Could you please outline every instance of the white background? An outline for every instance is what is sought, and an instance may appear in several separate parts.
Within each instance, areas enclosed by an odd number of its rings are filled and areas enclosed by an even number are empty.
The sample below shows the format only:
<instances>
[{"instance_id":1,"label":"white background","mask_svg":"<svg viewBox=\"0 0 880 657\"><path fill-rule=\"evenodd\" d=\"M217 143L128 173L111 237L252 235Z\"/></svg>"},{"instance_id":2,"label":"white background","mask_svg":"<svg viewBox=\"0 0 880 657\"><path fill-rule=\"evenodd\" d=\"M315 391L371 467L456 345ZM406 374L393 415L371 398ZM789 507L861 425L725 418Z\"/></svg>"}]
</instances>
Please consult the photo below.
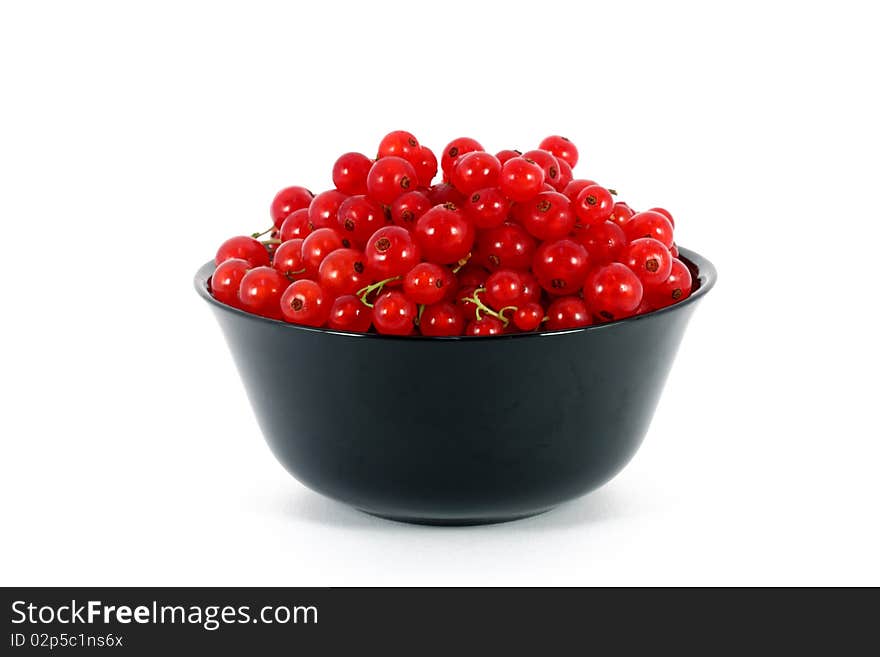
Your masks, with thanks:
<instances>
[{"instance_id":1,"label":"white background","mask_svg":"<svg viewBox=\"0 0 880 657\"><path fill-rule=\"evenodd\" d=\"M3 2L0 13L0 220L2 224L2 414L0 582L7 585L716 584L880 584L877 308L880 259L876 24L863 3L515 3L355 3L153 2ZM545 134L562 133L576 142L582 154L577 173L612 185L636 207L665 206L677 216L677 241L713 259L721 279L695 315L645 444L628 468L600 491L538 518L497 526L457 529L417 527L377 520L315 495L285 474L264 445L221 335L208 309L192 290L191 276L227 236L265 228L273 192L289 183L326 188L333 160L347 149L372 153L384 132L407 128L438 152L453 136L473 135L491 149L533 147Z\"/></svg>"}]
</instances>

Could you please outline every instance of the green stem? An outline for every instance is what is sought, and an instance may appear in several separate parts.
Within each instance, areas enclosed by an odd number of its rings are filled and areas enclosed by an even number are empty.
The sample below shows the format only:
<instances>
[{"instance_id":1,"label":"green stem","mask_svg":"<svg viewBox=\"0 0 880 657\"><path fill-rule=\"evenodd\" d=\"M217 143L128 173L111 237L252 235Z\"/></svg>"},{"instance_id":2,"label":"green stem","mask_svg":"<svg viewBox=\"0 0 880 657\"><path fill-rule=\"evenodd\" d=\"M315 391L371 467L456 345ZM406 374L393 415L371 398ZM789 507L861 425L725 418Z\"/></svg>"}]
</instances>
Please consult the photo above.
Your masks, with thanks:
<instances>
[{"instance_id":1,"label":"green stem","mask_svg":"<svg viewBox=\"0 0 880 657\"><path fill-rule=\"evenodd\" d=\"M261 232L252 233L251 237L255 239L257 239L265 235L271 233L274 229L275 231L275 227L274 225L269 228L268 229Z\"/></svg>"},{"instance_id":2,"label":"green stem","mask_svg":"<svg viewBox=\"0 0 880 657\"><path fill-rule=\"evenodd\" d=\"M281 244L281 240L279 239L270 239L268 240L262 240L261 243L265 245L269 245L273 244L278 245L276 244Z\"/></svg>"},{"instance_id":3,"label":"green stem","mask_svg":"<svg viewBox=\"0 0 880 657\"><path fill-rule=\"evenodd\" d=\"M478 321L482 318L481 314L489 315L498 319L502 322L505 327L509 324L509 320L504 317L503 312L510 309L516 309L516 307L510 306L502 308L498 313L485 305L479 297L479 294L486 291L486 287L480 287L475 289L471 296L460 299L472 303L477 307L475 313Z\"/></svg>"},{"instance_id":4,"label":"green stem","mask_svg":"<svg viewBox=\"0 0 880 657\"><path fill-rule=\"evenodd\" d=\"M372 308L373 304L368 301L368 296L374 292L378 295L387 283L402 279L402 276L395 276L367 286L358 291L356 294L364 305Z\"/></svg>"},{"instance_id":5,"label":"green stem","mask_svg":"<svg viewBox=\"0 0 880 657\"><path fill-rule=\"evenodd\" d=\"M468 253L468 255L458 261L457 265L453 269L451 273L456 274L467 264L471 257L473 253Z\"/></svg>"}]
</instances>

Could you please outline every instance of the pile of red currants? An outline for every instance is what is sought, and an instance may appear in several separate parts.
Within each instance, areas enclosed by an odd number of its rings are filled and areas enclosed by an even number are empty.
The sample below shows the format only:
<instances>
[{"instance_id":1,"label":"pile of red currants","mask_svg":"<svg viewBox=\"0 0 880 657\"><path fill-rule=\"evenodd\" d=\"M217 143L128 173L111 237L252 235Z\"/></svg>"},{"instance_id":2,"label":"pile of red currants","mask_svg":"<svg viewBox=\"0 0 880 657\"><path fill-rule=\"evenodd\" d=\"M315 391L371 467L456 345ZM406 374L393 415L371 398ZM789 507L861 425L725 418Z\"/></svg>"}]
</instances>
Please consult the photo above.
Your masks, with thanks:
<instances>
[{"instance_id":1,"label":"pile of red currants","mask_svg":"<svg viewBox=\"0 0 880 657\"><path fill-rule=\"evenodd\" d=\"M660 207L638 213L614 198L617 193L590 180L573 178L579 154L574 144L559 135L545 138L536 150L488 152L473 138L456 138L444 148L439 162L444 182L432 185L438 168L437 157L408 131L393 131L381 140L375 160L354 151L338 157L331 174L335 188L315 195L302 186L286 187L275 196L270 209L274 225L263 233L229 238L217 251L210 290L218 301L252 313L296 324L355 332L375 331L384 335L477 336L575 328L649 312L688 298L693 280L673 241L673 217Z\"/></svg>"}]
</instances>

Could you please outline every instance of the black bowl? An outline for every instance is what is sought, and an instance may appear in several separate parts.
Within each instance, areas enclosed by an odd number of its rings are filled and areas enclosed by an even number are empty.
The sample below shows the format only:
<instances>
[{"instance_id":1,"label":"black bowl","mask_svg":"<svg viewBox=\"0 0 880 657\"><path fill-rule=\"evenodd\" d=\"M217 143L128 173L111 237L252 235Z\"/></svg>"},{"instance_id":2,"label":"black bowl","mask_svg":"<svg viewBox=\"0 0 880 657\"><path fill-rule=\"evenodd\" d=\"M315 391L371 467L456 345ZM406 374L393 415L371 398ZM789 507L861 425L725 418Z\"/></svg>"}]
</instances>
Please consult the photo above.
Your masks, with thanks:
<instances>
[{"instance_id":1,"label":"black bowl","mask_svg":"<svg viewBox=\"0 0 880 657\"><path fill-rule=\"evenodd\" d=\"M681 248L681 257L693 271L695 288L689 299L650 314L581 329L494 337L425 338L355 334L297 326L248 314L214 300L207 289L214 263L202 265L195 277L196 290L211 305L224 333L263 432L275 456L294 477L313 490L374 515L407 522L460 525L499 522L537 514L585 494L611 479L633 456L644 437L691 314L717 278L713 264L695 253Z\"/></svg>"}]
</instances>

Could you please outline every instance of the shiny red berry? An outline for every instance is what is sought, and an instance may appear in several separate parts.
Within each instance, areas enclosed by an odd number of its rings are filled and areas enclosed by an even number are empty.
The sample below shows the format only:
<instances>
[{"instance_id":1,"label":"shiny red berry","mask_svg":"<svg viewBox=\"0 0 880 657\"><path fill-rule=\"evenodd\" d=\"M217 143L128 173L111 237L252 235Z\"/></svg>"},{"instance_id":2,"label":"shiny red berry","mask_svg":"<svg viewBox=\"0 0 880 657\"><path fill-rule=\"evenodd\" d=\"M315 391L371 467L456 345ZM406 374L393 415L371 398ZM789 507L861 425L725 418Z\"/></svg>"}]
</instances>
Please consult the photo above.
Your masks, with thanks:
<instances>
[{"instance_id":1,"label":"shiny red berry","mask_svg":"<svg viewBox=\"0 0 880 657\"><path fill-rule=\"evenodd\" d=\"M431 337L452 336L457 336L462 334L465 322L463 314L460 308L451 302L445 301L425 306L419 321L419 328L422 335Z\"/></svg>"},{"instance_id":2,"label":"shiny red berry","mask_svg":"<svg viewBox=\"0 0 880 657\"><path fill-rule=\"evenodd\" d=\"M311 278L317 277L320 265L324 258L331 252L344 247L342 238L337 230L330 228L320 228L311 233L304 239L302 247L303 255L303 266L306 270L305 275Z\"/></svg>"},{"instance_id":3,"label":"shiny red berry","mask_svg":"<svg viewBox=\"0 0 880 657\"><path fill-rule=\"evenodd\" d=\"M417 306L402 293L397 291L383 292L376 300L373 309L373 325L379 333L389 335L409 335L413 333L417 316Z\"/></svg>"},{"instance_id":4,"label":"shiny red berry","mask_svg":"<svg viewBox=\"0 0 880 657\"><path fill-rule=\"evenodd\" d=\"M667 248L660 242L652 238L640 238L631 242L623 251L620 257L620 261L631 269L639 278L645 287L658 285L667 279L671 273L673 257Z\"/></svg>"},{"instance_id":5,"label":"shiny red berry","mask_svg":"<svg viewBox=\"0 0 880 657\"><path fill-rule=\"evenodd\" d=\"M399 130L386 134L379 143L377 158L395 156L403 158L411 162L417 158L421 147L417 139L412 133L402 130Z\"/></svg>"},{"instance_id":6,"label":"shiny red berry","mask_svg":"<svg viewBox=\"0 0 880 657\"><path fill-rule=\"evenodd\" d=\"M340 206L337 213L337 227L342 238L348 240L349 246L363 248L370 236L379 228L386 225L386 218L382 206L376 201L365 195L358 195L347 198Z\"/></svg>"},{"instance_id":7,"label":"shiny red berry","mask_svg":"<svg viewBox=\"0 0 880 657\"><path fill-rule=\"evenodd\" d=\"M519 330L527 332L536 330L542 323L544 316L544 309L538 302L526 302L521 304L513 314L511 318L512 322Z\"/></svg>"},{"instance_id":8,"label":"shiny red berry","mask_svg":"<svg viewBox=\"0 0 880 657\"><path fill-rule=\"evenodd\" d=\"M427 194L432 206L451 203L461 208L465 202L465 198L451 183L440 183L429 188Z\"/></svg>"},{"instance_id":9,"label":"shiny red berry","mask_svg":"<svg viewBox=\"0 0 880 657\"><path fill-rule=\"evenodd\" d=\"M269 265L270 258L265 246L260 241L248 236L238 236L226 240L219 248L215 257L215 264L218 265L227 260L235 258L248 261L252 267L256 267Z\"/></svg>"},{"instance_id":10,"label":"shiny red berry","mask_svg":"<svg viewBox=\"0 0 880 657\"><path fill-rule=\"evenodd\" d=\"M452 183L465 197L480 189L496 186L499 181L502 166L498 159L493 155L484 151L476 151L465 154L457 159L450 177Z\"/></svg>"},{"instance_id":11,"label":"shiny red berry","mask_svg":"<svg viewBox=\"0 0 880 657\"><path fill-rule=\"evenodd\" d=\"M651 304L658 309L674 304L687 298L691 293L693 285L692 274L686 265L675 257L672 261L671 271L669 277L659 285L646 289L646 296L650 297Z\"/></svg>"},{"instance_id":12,"label":"shiny red berry","mask_svg":"<svg viewBox=\"0 0 880 657\"><path fill-rule=\"evenodd\" d=\"M581 225L586 226L602 223L610 217L614 203L613 197L608 190L599 185L591 185L582 189L573 203L573 207Z\"/></svg>"},{"instance_id":13,"label":"shiny red berry","mask_svg":"<svg viewBox=\"0 0 880 657\"><path fill-rule=\"evenodd\" d=\"M644 288L638 277L627 267L620 263L612 263L598 267L589 273L584 287L584 298L593 314L605 321L619 320L633 315L638 308L642 301Z\"/></svg>"},{"instance_id":14,"label":"shiny red berry","mask_svg":"<svg viewBox=\"0 0 880 657\"><path fill-rule=\"evenodd\" d=\"M410 190L415 190L418 184L417 174L412 164L405 159L395 156L389 156L377 160L370 169L367 180L368 194L373 200L389 206L396 198Z\"/></svg>"},{"instance_id":15,"label":"shiny red berry","mask_svg":"<svg viewBox=\"0 0 880 657\"><path fill-rule=\"evenodd\" d=\"M574 232L572 239L586 248L593 265L605 264L618 260L621 253L628 243L623 230L616 224L609 221L605 221L599 224L595 224Z\"/></svg>"},{"instance_id":16,"label":"shiny red berry","mask_svg":"<svg viewBox=\"0 0 880 657\"><path fill-rule=\"evenodd\" d=\"M321 287L331 299L340 296L353 294L369 284L365 254L355 249L347 248L341 248L330 252L324 258L320 264L318 272L318 281Z\"/></svg>"},{"instance_id":17,"label":"shiny red berry","mask_svg":"<svg viewBox=\"0 0 880 657\"><path fill-rule=\"evenodd\" d=\"M490 272L477 263L472 261L460 269L456 276L461 287L482 287L487 279Z\"/></svg>"},{"instance_id":18,"label":"shiny red berry","mask_svg":"<svg viewBox=\"0 0 880 657\"><path fill-rule=\"evenodd\" d=\"M590 325L592 321L591 315L586 305L582 299L576 296L566 296L554 300L547 309L547 320L544 327L549 330L573 329Z\"/></svg>"},{"instance_id":19,"label":"shiny red berry","mask_svg":"<svg viewBox=\"0 0 880 657\"><path fill-rule=\"evenodd\" d=\"M464 206L464 211L476 228L481 229L493 228L502 225L507 218L510 211L510 202L497 186L474 191L468 198Z\"/></svg>"},{"instance_id":20,"label":"shiny red berry","mask_svg":"<svg viewBox=\"0 0 880 657\"><path fill-rule=\"evenodd\" d=\"M328 327L335 330L361 333L368 332L372 322L372 309L361 302L359 298L353 295L344 295L336 298L332 305L327 322Z\"/></svg>"},{"instance_id":21,"label":"shiny red berry","mask_svg":"<svg viewBox=\"0 0 880 657\"><path fill-rule=\"evenodd\" d=\"M532 160L541 167L544 173L544 183L550 185L556 190L556 182L559 178L560 174L560 168L556 157L551 153L545 150L538 149L524 152L522 157L528 160Z\"/></svg>"},{"instance_id":22,"label":"shiny red berry","mask_svg":"<svg viewBox=\"0 0 880 657\"><path fill-rule=\"evenodd\" d=\"M448 268L430 262L422 262L417 264L408 271L404 278L403 289L408 298L418 304L435 304L448 297L448 292L451 282L452 275Z\"/></svg>"},{"instance_id":23,"label":"shiny red berry","mask_svg":"<svg viewBox=\"0 0 880 657\"><path fill-rule=\"evenodd\" d=\"M299 186L292 186L283 189L278 192L271 203L270 210L270 214L276 228L280 228L284 220L293 212L299 209L308 208L313 198L312 193L306 188Z\"/></svg>"},{"instance_id":24,"label":"shiny red berry","mask_svg":"<svg viewBox=\"0 0 880 657\"><path fill-rule=\"evenodd\" d=\"M466 328L465 334L469 336L476 336L483 337L501 335L504 331L504 324L497 318L490 316L484 316L480 319L469 322Z\"/></svg>"},{"instance_id":25,"label":"shiny red berry","mask_svg":"<svg viewBox=\"0 0 880 657\"><path fill-rule=\"evenodd\" d=\"M564 159L557 158L559 173L556 179L551 183L555 190L562 194L568 185L573 179L573 172L571 167Z\"/></svg>"},{"instance_id":26,"label":"shiny red berry","mask_svg":"<svg viewBox=\"0 0 880 657\"><path fill-rule=\"evenodd\" d=\"M467 137L460 137L452 141L445 147L441 157L441 167L446 179L450 179L454 165L459 158L467 153L484 150L481 144L475 140Z\"/></svg>"},{"instance_id":27,"label":"shiny red berry","mask_svg":"<svg viewBox=\"0 0 880 657\"><path fill-rule=\"evenodd\" d=\"M426 260L440 264L450 264L455 263L464 258L469 254L474 244L475 232L473 225L458 208L452 204L434 206L417 220L414 234Z\"/></svg>"},{"instance_id":28,"label":"shiny red berry","mask_svg":"<svg viewBox=\"0 0 880 657\"><path fill-rule=\"evenodd\" d=\"M672 226L675 227L675 222L673 217L671 213L667 210L659 207L651 208L650 207L649 211L657 212L657 213L661 214L667 218Z\"/></svg>"},{"instance_id":29,"label":"shiny red berry","mask_svg":"<svg viewBox=\"0 0 880 657\"><path fill-rule=\"evenodd\" d=\"M341 205L348 197L344 194L334 189L325 191L315 196L309 207L309 220L313 228L335 228L337 225L337 214Z\"/></svg>"},{"instance_id":30,"label":"shiny red berry","mask_svg":"<svg viewBox=\"0 0 880 657\"><path fill-rule=\"evenodd\" d=\"M399 196L391 205L391 218L396 225L401 226L410 230L414 227L417 220L428 210L433 206L426 194L421 191L412 191Z\"/></svg>"},{"instance_id":31,"label":"shiny red berry","mask_svg":"<svg viewBox=\"0 0 880 657\"><path fill-rule=\"evenodd\" d=\"M536 278L531 272L520 270L519 275L523 286L522 299L525 302L536 302L540 301L542 294L542 289Z\"/></svg>"},{"instance_id":32,"label":"shiny red berry","mask_svg":"<svg viewBox=\"0 0 880 657\"><path fill-rule=\"evenodd\" d=\"M272 265L274 268L291 280L295 277L303 274L305 270L303 262L302 249L303 239L299 238L295 238L281 243L277 248L273 256Z\"/></svg>"},{"instance_id":33,"label":"shiny red berry","mask_svg":"<svg viewBox=\"0 0 880 657\"><path fill-rule=\"evenodd\" d=\"M502 165L508 160L522 155L521 151L513 149L505 149L496 153L496 157Z\"/></svg>"},{"instance_id":34,"label":"shiny red berry","mask_svg":"<svg viewBox=\"0 0 880 657\"><path fill-rule=\"evenodd\" d=\"M486 305L497 311L510 306L516 306L522 299L524 292L523 282L518 272L508 269L499 269L489 275L485 283L485 290L482 295L482 299Z\"/></svg>"},{"instance_id":35,"label":"shiny red berry","mask_svg":"<svg viewBox=\"0 0 880 657\"><path fill-rule=\"evenodd\" d=\"M538 164L522 157L508 159L503 165L500 180L500 189L507 197L516 202L525 202L541 192L544 182L544 172Z\"/></svg>"},{"instance_id":36,"label":"shiny red berry","mask_svg":"<svg viewBox=\"0 0 880 657\"><path fill-rule=\"evenodd\" d=\"M584 247L570 239L561 239L555 241L542 243L538 248L533 259L532 270L542 288L552 295L575 295L583 284L589 270L590 262L588 253Z\"/></svg>"},{"instance_id":37,"label":"shiny red berry","mask_svg":"<svg viewBox=\"0 0 880 657\"><path fill-rule=\"evenodd\" d=\"M261 266L250 270L242 277L239 288L239 302L241 308L255 314L275 319L281 319L280 301L281 296L290 282L287 278L270 266Z\"/></svg>"},{"instance_id":38,"label":"shiny red berry","mask_svg":"<svg viewBox=\"0 0 880 657\"><path fill-rule=\"evenodd\" d=\"M615 202L613 206L611 215L608 220L622 227L626 223L636 214L625 202Z\"/></svg>"},{"instance_id":39,"label":"shiny red berry","mask_svg":"<svg viewBox=\"0 0 880 657\"><path fill-rule=\"evenodd\" d=\"M438 169L438 164L436 156L431 149L422 145L416 158L410 160L416 171L419 185L423 187L429 187L437 173Z\"/></svg>"},{"instance_id":40,"label":"shiny red berry","mask_svg":"<svg viewBox=\"0 0 880 657\"><path fill-rule=\"evenodd\" d=\"M506 268L518 270L530 268L536 247L535 239L518 224L507 222L498 227L481 231L477 247L477 252L482 263L490 269Z\"/></svg>"},{"instance_id":41,"label":"shiny red berry","mask_svg":"<svg viewBox=\"0 0 880 657\"><path fill-rule=\"evenodd\" d=\"M577 197L584 188L598 184L594 181L585 179L572 179L561 192L568 197L572 202L576 201Z\"/></svg>"},{"instance_id":42,"label":"shiny red berry","mask_svg":"<svg viewBox=\"0 0 880 657\"><path fill-rule=\"evenodd\" d=\"M307 279L292 282L282 294L280 304L281 312L285 321L306 326L320 327L327 323L333 300L321 287L317 282Z\"/></svg>"},{"instance_id":43,"label":"shiny red berry","mask_svg":"<svg viewBox=\"0 0 880 657\"><path fill-rule=\"evenodd\" d=\"M554 192L543 192L523 204L518 214L521 225L532 235L540 240L555 240L566 236L572 231L575 225L576 219L571 203L567 197L560 193Z\"/></svg>"},{"instance_id":44,"label":"shiny red berry","mask_svg":"<svg viewBox=\"0 0 880 657\"><path fill-rule=\"evenodd\" d=\"M630 241L645 237L655 238L669 248L673 246L673 226L664 215L655 211L645 211L633 215L623 226L623 230Z\"/></svg>"},{"instance_id":45,"label":"shiny red berry","mask_svg":"<svg viewBox=\"0 0 880 657\"><path fill-rule=\"evenodd\" d=\"M578 161L579 156L577 148L569 139L556 135L544 138L539 144L539 148L550 152L559 159L565 160L570 167L575 167Z\"/></svg>"},{"instance_id":46,"label":"shiny red berry","mask_svg":"<svg viewBox=\"0 0 880 657\"><path fill-rule=\"evenodd\" d=\"M309 219L309 211L306 207L292 212L284 221L280 229L279 237L282 241L286 241L297 238L305 238L314 228Z\"/></svg>"},{"instance_id":47,"label":"shiny red berry","mask_svg":"<svg viewBox=\"0 0 880 657\"><path fill-rule=\"evenodd\" d=\"M236 307L240 306L238 295L241 281L252 265L248 261L238 258L234 258L226 260L216 267L210 281L211 294L218 300L225 304Z\"/></svg>"},{"instance_id":48,"label":"shiny red berry","mask_svg":"<svg viewBox=\"0 0 880 657\"><path fill-rule=\"evenodd\" d=\"M366 245L365 252L366 260L371 276L377 279L384 279L403 275L409 271L419 262L421 254L420 249L411 232L399 226L386 226L377 230L369 239Z\"/></svg>"},{"instance_id":49,"label":"shiny red berry","mask_svg":"<svg viewBox=\"0 0 880 657\"><path fill-rule=\"evenodd\" d=\"M349 152L340 156L336 161L332 170L332 180L337 190L346 195L362 195L367 193L367 176L373 163L366 155L356 152Z\"/></svg>"}]
</instances>

